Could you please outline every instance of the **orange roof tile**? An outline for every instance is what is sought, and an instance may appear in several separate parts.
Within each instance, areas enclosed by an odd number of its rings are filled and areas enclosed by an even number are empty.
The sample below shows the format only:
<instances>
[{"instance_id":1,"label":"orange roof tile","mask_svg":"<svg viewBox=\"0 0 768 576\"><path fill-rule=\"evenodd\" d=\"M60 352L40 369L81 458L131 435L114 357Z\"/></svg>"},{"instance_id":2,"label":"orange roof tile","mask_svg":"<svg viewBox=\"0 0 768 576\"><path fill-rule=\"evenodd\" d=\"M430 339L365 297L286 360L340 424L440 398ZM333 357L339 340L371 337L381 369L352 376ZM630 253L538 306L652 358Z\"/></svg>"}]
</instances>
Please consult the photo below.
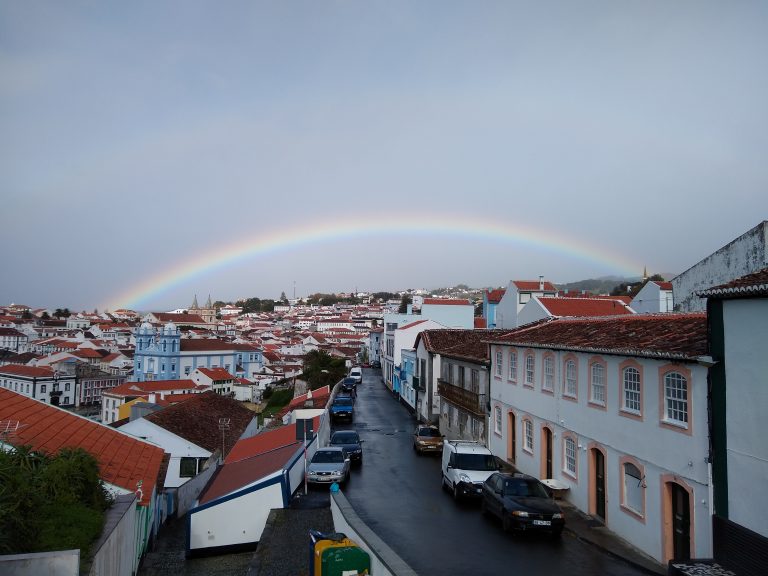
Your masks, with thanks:
<instances>
[{"instance_id":1,"label":"orange roof tile","mask_svg":"<svg viewBox=\"0 0 768 576\"><path fill-rule=\"evenodd\" d=\"M51 368L45 367L36 367L24 365L11 364L0 367L0 374L27 377L38 377L51 378L54 376L54 372Z\"/></svg>"},{"instance_id":2,"label":"orange roof tile","mask_svg":"<svg viewBox=\"0 0 768 576\"><path fill-rule=\"evenodd\" d=\"M0 388L0 421L18 423L18 427L8 438L8 442L14 445L29 445L36 451L54 453L65 447L80 447L92 454L98 460L101 480L132 492L137 489L138 482L142 481L142 494L141 505L148 505L153 491L162 479L161 468L165 454L162 449L108 427L71 413L5 389Z\"/></svg>"},{"instance_id":3,"label":"orange roof tile","mask_svg":"<svg viewBox=\"0 0 768 576\"><path fill-rule=\"evenodd\" d=\"M539 301L544 308L553 316L604 316L630 314L633 312L620 302L610 299L539 297Z\"/></svg>"},{"instance_id":4,"label":"orange roof tile","mask_svg":"<svg viewBox=\"0 0 768 576\"><path fill-rule=\"evenodd\" d=\"M470 301L466 299L448 299L430 298L426 298L422 301L424 305L471 305Z\"/></svg>"}]
</instances>

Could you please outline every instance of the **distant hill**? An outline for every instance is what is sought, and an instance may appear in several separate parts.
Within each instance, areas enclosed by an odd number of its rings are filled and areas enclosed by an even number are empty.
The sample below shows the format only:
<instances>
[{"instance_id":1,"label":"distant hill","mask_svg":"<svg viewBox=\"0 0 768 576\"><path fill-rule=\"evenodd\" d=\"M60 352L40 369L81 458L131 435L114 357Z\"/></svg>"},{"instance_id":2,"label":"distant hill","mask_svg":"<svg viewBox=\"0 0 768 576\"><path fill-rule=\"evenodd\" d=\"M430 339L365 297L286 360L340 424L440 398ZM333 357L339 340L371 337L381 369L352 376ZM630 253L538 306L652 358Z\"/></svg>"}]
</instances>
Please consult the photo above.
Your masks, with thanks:
<instances>
[{"instance_id":1,"label":"distant hill","mask_svg":"<svg viewBox=\"0 0 768 576\"><path fill-rule=\"evenodd\" d=\"M623 283L633 283L639 281L640 277L631 278L612 276L608 276L599 278L583 280L565 284L555 283L560 290L567 291L586 291L595 294L608 294L617 286Z\"/></svg>"}]
</instances>

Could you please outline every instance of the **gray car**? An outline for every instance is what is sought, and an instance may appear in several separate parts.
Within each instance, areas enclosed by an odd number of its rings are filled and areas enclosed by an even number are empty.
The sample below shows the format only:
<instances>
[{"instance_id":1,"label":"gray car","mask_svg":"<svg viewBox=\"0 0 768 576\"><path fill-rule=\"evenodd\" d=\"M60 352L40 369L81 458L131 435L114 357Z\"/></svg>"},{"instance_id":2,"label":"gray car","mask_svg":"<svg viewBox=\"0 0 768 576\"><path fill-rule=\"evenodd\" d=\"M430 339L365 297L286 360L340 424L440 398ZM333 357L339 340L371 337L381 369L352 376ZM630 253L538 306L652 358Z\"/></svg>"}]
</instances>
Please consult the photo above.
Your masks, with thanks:
<instances>
[{"instance_id":1,"label":"gray car","mask_svg":"<svg viewBox=\"0 0 768 576\"><path fill-rule=\"evenodd\" d=\"M346 451L340 447L328 447L318 449L313 456L308 466L307 473L307 479L309 483L318 484L330 484L335 482L341 484L345 482L349 479L350 471L350 459Z\"/></svg>"}]
</instances>

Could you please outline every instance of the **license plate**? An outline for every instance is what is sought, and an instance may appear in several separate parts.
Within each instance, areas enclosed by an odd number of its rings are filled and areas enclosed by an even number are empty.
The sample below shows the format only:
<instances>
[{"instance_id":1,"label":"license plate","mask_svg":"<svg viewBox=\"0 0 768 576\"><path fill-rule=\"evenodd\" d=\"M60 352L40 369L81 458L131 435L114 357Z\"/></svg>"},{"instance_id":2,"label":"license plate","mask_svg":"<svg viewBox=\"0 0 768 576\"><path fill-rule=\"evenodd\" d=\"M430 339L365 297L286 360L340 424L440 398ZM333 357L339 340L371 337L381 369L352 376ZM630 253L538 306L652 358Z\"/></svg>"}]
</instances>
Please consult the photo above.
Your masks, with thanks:
<instances>
[{"instance_id":1,"label":"license plate","mask_svg":"<svg viewBox=\"0 0 768 576\"><path fill-rule=\"evenodd\" d=\"M533 520L533 524L535 525L544 526L551 526L551 522L550 521L540 520Z\"/></svg>"}]
</instances>

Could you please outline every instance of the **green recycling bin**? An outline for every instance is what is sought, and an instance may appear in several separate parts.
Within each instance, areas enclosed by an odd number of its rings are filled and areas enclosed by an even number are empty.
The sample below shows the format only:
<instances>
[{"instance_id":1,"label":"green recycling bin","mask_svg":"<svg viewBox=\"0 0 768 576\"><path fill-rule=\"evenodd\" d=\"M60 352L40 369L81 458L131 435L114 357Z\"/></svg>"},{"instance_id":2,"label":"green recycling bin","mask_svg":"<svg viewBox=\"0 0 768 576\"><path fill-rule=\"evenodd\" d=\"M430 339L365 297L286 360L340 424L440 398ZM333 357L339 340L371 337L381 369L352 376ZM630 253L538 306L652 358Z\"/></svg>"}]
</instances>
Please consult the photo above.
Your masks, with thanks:
<instances>
[{"instance_id":1,"label":"green recycling bin","mask_svg":"<svg viewBox=\"0 0 768 576\"><path fill-rule=\"evenodd\" d=\"M346 540L345 544L328 542L326 546L320 545L314 550L319 556L320 571L314 576L340 576L367 575L371 574L370 567L370 556L366 551L353 544L347 544L351 541Z\"/></svg>"}]
</instances>

